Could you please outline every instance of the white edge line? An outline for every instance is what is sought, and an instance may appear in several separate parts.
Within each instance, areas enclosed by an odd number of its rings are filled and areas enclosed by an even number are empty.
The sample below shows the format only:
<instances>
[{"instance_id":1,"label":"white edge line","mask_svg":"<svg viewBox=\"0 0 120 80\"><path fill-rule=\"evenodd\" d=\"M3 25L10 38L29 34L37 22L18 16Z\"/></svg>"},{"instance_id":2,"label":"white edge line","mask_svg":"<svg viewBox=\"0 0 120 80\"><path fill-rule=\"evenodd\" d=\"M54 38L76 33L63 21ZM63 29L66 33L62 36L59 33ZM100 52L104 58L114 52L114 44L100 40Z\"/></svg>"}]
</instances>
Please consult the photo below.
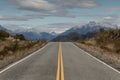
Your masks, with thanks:
<instances>
[{"instance_id":1,"label":"white edge line","mask_svg":"<svg viewBox=\"0 0 120 80\"><path fill-rule=\"evenodd\" d=\"M106 63L95 57L89 53L79 47L73 43L74 45L75 46L79 48L81 49L79 50L81 50L91 57L103 64L108 67L120 74L120 71L119 71Z\"/></svg>"},{"instance_id":2,"label":"white edge line","mask_svg":"<svg viewBox=\"0 0 120 80\"><path fill-rule=\"evenodd\" d=\"M32 56L38 52L44 49L49 43L46 44L46 45L38 50L27 56L11 64L7 67L0 71L0 74L11 68L16 65L25 60Z\"/></svg>"}]
</instances>

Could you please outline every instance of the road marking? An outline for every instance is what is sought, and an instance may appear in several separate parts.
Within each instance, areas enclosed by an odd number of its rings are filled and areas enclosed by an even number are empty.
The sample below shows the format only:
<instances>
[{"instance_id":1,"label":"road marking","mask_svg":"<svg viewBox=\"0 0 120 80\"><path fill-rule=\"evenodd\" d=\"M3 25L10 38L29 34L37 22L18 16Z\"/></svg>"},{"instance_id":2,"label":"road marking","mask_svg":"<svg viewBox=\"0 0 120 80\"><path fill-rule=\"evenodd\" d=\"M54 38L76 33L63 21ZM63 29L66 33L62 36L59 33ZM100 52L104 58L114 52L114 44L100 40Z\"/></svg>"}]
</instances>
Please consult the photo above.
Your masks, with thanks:
<instances>
[{"instance_id":1,"label":"road marking","mask_svg":"<svg viewBox=\"0 0 120 80\"><path fill-rule=\"evenodd\" d=\"M0 74L11 68L25 60L34 55L38 52L42 50L47 46L48 46L48 44L38 50L27 56L20 60L16 62L15 62L7 67L0 71Z\"/></svg>"},{"instance_id":2,"label":"road marking","mask_svg":"<svg viewBox=\"0 0 120 80\"><path fill-rule=\"evenodd\" d=\"M57 71L56 80L64 80L64 67L63 62L62 51L62 47L61 43L59 43L59 47L58 56L58 66Z\"/></svg>"},{"instance_id":3,"label":"road marking","mask_svg":"<svg viewBox=\"0 0 120 80\"><path fill-rule=\"evenodd\" d=\"M95 57L89 53L84 50L80 48L80 50L87 54L89 56L93 58L104 65L108 67L114 71L120 74L120 71L119 71L116 69L112 67L106 63ZM78 48L80 47L77 46L73 43L74 46Z\"/></svg>"}]
</instances>

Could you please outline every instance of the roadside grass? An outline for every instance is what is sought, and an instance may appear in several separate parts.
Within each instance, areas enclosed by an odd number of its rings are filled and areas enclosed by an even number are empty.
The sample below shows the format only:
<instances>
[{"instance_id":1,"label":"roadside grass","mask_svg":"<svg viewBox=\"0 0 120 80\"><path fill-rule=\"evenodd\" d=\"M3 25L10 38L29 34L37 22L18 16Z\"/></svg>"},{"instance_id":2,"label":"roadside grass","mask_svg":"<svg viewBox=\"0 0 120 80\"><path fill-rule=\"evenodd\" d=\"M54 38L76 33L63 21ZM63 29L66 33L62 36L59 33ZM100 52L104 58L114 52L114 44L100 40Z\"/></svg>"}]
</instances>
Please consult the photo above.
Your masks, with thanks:
<instances>
[{"instance_id":1,"label":"roadside grass","mask_svg":"<svg viewBox=\"0 0 120 80\"><path fill-rule=\"evenodd\" d=\"M80 40L76 41L76 44L82 48L83 48L95 56L96 56L102 60L110 64L111 65L113 64L116 68L120 70L120 29L110 30L104 30L102 29L95 37L81 41Z\"/></svg>"},{"instance_id":2,"label":"roadside grass","mask_svg":"<svg viewBox=\"0 0 120 80\"><path fill-rule=\"evenodd\" d=\"M93 38L87 39L83 41L76 41L84 44L85 44L89 46L91 45L92 46L98 47L102 49L107 51L111 51L115 53L120 54L120 29L111 30L107 30L101 29L99 33L94 37Z\"/></svg>"},{"instance_id":3,"label":"roadside grass","mask_svg":"<svg viewBox=\"0 0 120 80\"><path fill-rule=\"evenodd\" d=\"M35 47L41 46L47 42L45 41L40 40L42 41L27 41L21 40L23 41L20 40L18 41L13 41L15 42L10 41L9 44L6 40L6 44L8 45L0 47L2 48L0 51L0 60L3 60L6 56L15 55L16 55L16 52L19 52L27 49L28 50ZM4 48L3 49L3 47L4 47Z\"/></svg>"},{"instance_id":4,"label":"roadside grass","mask_svg":"<svg viewBox=\"0 0 120 80\"><path fill-rule=\"evenodd\" d=\"M10 64L11 63L12 63L30 54L39 49L47 43L45 40L31 41L26 40L24 36L21 34L11 35L7 32L2 30L0 30L0 69Z\"/></svg>"}]
</instances>

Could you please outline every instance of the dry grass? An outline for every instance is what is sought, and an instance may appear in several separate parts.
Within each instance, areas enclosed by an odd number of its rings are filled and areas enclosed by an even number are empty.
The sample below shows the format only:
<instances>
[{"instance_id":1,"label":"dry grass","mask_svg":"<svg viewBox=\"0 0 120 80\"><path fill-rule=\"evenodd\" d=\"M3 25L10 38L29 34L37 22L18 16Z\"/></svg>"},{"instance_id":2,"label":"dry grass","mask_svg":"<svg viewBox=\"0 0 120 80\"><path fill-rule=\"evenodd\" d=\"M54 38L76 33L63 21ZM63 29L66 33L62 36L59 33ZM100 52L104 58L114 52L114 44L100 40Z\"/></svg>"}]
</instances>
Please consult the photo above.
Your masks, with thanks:
<instances>
[{"instance_id":1,"label":"dry grass","mask_svg":"<svg viewBox=\"0 0 120 80\"><path fill-rule=\"evenodd\" d=\"M0 68L1 68L7 65L20 59L26 56L35 51L41 47L46 44L46 41L42 40L36 41L29 41L25 40L24 36L21 34L17 34L14 36L12 36L8 33L2 30L0 30Z\"/></svg>"},{"instance_id":2,"label":"dry grass","mask_svg":"<svg viewBox=\"0 0 120 80\"><path fill-rule=\"evenodd\" d=\"M8 41L4 41L0 43L1 44L6 44L2 46L0 46L1 49L0 54L0 68L2 68L13 62L14 62L26 56L39 49L47 43L46 41L39 41L35 42L31 41L21 41L19 40L16 45L16 42L9 40L11 41L6 40Z\"/></svg>"},{"instance_id":3,"label":"dry grass","mask_svg":"<svg viewBox=\"0 0 120 80\"><path fill-rule=\"evenodd\" d=\"M21 40L17 41L5 40L7 41L2 41L4 42L0 43L1 47L0 45L0 60L1 60L5 59L3 58L9 55L15 55L17 51L18 52L23 51L27 49L28 50L32 48L40 46L46 42L44 41L39 41L35 42L31 41L27 41Z\"/></svg>"},{"instance_id":4,"label":"dry grass","mask_svg":"<svg viewBox=\"0 0 120 80\"><path fill-rule=\"evenodd\" d=\"M76 42L77 45L90 53L94 56L97 57L105 62L119 70L120 70L120 54L118 54L118 53L114 51L114 47L113 43L110 44L105 46L104 48L99 47L95 45L93 45L90 43L92 42L88 43L89 41L87 41L83 43L79 42Z\"/></svg>"},{"instance_id":5,"label":"dry grass","mask_svg":"<svg viewBox=\"0 0 120 80\"><path fill-rule=\"evenodd\" d=\"M114 67L119 70L120 70L120 29L115 29L117 30L101 30L95 37L85 40L81 42L82 41L77 41L77 42L76 44L80 47L87 51L93 55L104 61L110 65Z\"/></svg>"}]
</instances>

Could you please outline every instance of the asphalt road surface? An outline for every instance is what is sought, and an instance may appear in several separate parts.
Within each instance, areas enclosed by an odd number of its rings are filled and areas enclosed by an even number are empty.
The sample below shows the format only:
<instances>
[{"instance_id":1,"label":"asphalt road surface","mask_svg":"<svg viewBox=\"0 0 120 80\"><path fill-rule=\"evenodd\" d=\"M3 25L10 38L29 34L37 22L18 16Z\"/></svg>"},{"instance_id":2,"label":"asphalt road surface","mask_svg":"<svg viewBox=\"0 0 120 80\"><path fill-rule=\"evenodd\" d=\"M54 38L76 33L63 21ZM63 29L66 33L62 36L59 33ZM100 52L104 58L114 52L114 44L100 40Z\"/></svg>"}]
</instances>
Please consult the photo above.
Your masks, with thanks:
<instances>
[{"instance_id":1,"label":"asphalt road surface","mask_svg":"<svg viewBox=\"0 0 120 80\"><path fill-rule=\"evenodd\" d=\"M24 59L9 66L1 71L0 72L0 80L120 80L120 73L117 71L92 57L82 50L80 49L72 43L68 42L59 43L57 42L50 42L43 48L29 56L30 57L24 58Z\"/></svg>"}]
</instances>

